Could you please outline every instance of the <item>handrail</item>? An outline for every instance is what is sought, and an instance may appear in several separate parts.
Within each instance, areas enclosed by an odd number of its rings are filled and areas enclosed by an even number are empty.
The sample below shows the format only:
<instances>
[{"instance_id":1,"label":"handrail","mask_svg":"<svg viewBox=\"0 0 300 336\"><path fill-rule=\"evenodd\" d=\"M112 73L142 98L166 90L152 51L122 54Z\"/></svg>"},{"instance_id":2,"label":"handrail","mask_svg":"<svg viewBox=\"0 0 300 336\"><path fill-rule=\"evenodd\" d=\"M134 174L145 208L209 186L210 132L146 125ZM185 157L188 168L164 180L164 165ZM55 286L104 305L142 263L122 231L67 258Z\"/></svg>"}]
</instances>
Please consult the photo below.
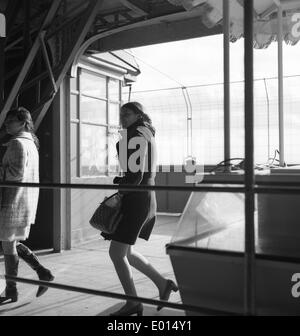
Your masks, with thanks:
<instances>
[{"instance_id":1,"label":"handrail","mask_svg":"<svg viewBox=\"0 0 300 336\"><path fill-rule=\"evenodd\" d=\"M0 278L4 278L7 280L14 280L14 281L33 285L44 286L50 288L82 293L91 295L109 297L111 298L127 300L165 307L181 310L193 311L207 315L233 315L231 316L238 315L237 313L227 312L219 310L212 309L191 305L181 304L160 300L151 299L143 297L134 296L98 290L76 286L72 286L58 283L50 283L46 281L29 279L20 277L6 275L4 276L0 276Z\"/></svg>"},{"instance_id":2,"label":"handrail","mask_svg":"<svg viewBox=\"0 0 300 336\"><path fill-rule=\"evenodd\" d=\"M169 251L175 250L178 251L187 251L195 253L204 254L227 257L236 258L243 258L245 252L241 251L234 251L219 249L207 248L196 246L198 247L192 246L179 245L186 242L182 240L182 241L171 242L166 245L166 249ZM300 265L300 257L288 256L283 256L261 253L257 253L256 251L255 256L257 260L262 260L274 262L289 263Z\"/></svg>"},{"instance_id":3,"label":"handrail","mask_svg":"<svg viewBox=\"0 0 300 336\"><path fill-rule=\"evenodd\" d=\"M5 187L25 187L45 189L70 189L103 190L117 190L136 191L140 192L145 191L173 191L188 192L186 191L195 192L218 192L243 193L246 191L243 183L235 181L219 181L217 182L204 182L197 186L177 186L147 185L127 185L105 184L85 184L63 183L52 183L6 182L0 182L0 188ZM255 182L254 193L261 194L265 193L272 194L284 193L291 194L300 194L300 182L295 182L290 181L286 182ZM206 186L213 184L221 186ZM239 185L237 186L228 186L229 185Z\"/></svg>"},{"instance_id":4,"label":"handrail","mask_svg":"<svg viewBox=\"0 0 300 336\"><path fill-rule=\"evenodd\" d=\"M127 185L105 184L85 184L63 183L45 183L13 182L6 182L0 182L0 187L26 187L46 189L75 189L110 190L115 190L142 191L162 191L166 190L171 191L195 191L228 192L239 193L244 192L244 187L224 187L202 186L196 186L191 187L187 186L173 186L141 185Z\"/></svg>"}]
</instances>

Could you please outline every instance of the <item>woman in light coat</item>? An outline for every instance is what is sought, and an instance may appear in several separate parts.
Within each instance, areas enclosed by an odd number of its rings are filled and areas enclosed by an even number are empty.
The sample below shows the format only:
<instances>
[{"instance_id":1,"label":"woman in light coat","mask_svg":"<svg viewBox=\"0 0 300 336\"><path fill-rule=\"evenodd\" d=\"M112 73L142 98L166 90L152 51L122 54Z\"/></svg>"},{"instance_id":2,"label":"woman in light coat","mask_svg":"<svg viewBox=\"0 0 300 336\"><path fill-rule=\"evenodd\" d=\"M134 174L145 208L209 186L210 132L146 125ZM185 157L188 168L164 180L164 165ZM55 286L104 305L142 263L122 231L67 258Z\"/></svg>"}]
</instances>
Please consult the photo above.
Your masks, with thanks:
<instances>
[{"instance_id":1,"label":"woman in light coat","mask_svg":"<svg viewBox=\"0 0 300 336\"><path fill-rule=\"evenodd\" d=\"M39 192L39 188L17 187L1 187L1 192L0 215L0 239L4 255L6 275L17 276L18 272L19 256L37 272L40 280L50 281L54 279L50 271L42 266L32 251L23 244L19 242L27 239L29 235L31 226L35 221ZM22 107L8 111L5 121L5 126L7 133L11 135L11 139L7 144L7 149L2 160L2 165L0 169L0 180L10 182L39 183L39 167L38 140L34 133L34 128L30 112ZM6 280L6 288L0 299L0 304L9 300L16 303L18 296L16 282L11 280ZM42 295L48 288L40 286L36 296Z\"/></svg>"}]
</instances>

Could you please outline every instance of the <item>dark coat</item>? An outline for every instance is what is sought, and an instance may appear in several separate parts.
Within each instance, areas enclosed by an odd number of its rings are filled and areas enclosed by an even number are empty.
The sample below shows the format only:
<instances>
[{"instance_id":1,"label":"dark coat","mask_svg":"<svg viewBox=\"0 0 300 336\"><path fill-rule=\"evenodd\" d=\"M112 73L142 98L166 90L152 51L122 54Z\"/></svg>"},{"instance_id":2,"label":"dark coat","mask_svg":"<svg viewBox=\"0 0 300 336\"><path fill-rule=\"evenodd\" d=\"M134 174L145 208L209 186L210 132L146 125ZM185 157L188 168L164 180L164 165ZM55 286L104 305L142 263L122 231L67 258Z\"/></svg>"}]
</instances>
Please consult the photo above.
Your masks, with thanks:
<instances>
[{"instance_id":1,"label":"dark coat","mask_svg":"<svg viewBox=\"0 0 300 336\"><path fill-rule=\"evenodd\" d=\"M127 129L127 138L125 135L117 145L117 150L121 167L125 172L123 177L115 177L114 183L122 185L128 184L135 185L155 185L156 159L156 147L154 139L154 133L150 126L140 121L139 120ZM111 235L102 233L105 239L113 240L127 244L134 245L138 237L148 240L152 231L156 218L156 210L157 206L155 192L153 191L146 191L140 192L119 190L123 194L122 203L122 211L123 217L115 233ZM143 165L139 158L139 152L140 146L138 145L134 148L129 148L131 143L135 142L135 139L137 143L145 144L145 151L141 151L145 154L144 161L144 165L138 170L133 172L130 166L130 157L136 154L138 158L136 161L138 165ZM121 155L126 151L125 156L126 160L122 162Z\"/></svg>"}]
</instances>

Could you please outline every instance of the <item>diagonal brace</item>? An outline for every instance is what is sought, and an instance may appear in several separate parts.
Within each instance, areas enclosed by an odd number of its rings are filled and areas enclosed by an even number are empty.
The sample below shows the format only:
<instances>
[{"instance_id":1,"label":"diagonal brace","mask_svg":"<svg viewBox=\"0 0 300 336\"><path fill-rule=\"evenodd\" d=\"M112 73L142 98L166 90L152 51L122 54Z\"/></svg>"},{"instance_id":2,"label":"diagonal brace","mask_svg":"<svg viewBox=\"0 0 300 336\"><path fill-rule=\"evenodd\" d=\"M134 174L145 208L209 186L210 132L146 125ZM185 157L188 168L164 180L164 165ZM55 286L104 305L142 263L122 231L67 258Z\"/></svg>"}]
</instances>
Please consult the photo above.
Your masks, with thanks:
<instances>
[{"instance_id":1,"label":"diagonal brace","mask_svg":"<svg viewBox=\"0 0 300 336\"><path fill-rule=\"evenodd\" d=\"M15 99L24 80L36 56L41 44L40 40L39 35L35 40L22 68L12 88L8 97L0 114L0 129L4 121L7 113L10 109ZM61 0L53 0L52 4L40 29L42 31L50 24L55 15L60 4Z\"/></svg>"},{"instance_id":2,"label":"diagonal brace","mask_svg":"<svg viewBox=\"0 0 300 336\"><path fill-rule=\"evenodd\" d=\"M129 0L120 0L121 3L126 7L132 10L133 11L137 14L143 16L145 16L149 14L143 7L142 5L138 5Z\"/></svg>"},{"instance_id":3,"label":"diagonal brace","mask_svg":"<svg viewBox=\"0 0 300 336\"><path fill-rule=\"evenodd\" d=\"M77 28L78 36L77 34L76 40L73 45L67 56L66 54L66 59L56 81L56 85L58 88L61 84L75 57L78 50L82 44L99 10L103 3L103 0L90 0L90 4L82 18L80 24ZM44 106L38 114L33 116L34 121L36 130L39 126L46 113L52 102L55 95L53 95Z\"/></svg>"},{"instance_id":4,"label":"diagonal brace","mask_svg":"<svg viewBox=\"0 0 300 336\"><path fill-rule=\"evenodd\" d=\"M40 39L42 50L43 55L46 63L48 73L52 83L54 90L55 94L58 90L57 87L52 70L48 54L46 47L44 37L45 39L46 31L42 31L40 34Z\"/></svg>"}]
</instances>

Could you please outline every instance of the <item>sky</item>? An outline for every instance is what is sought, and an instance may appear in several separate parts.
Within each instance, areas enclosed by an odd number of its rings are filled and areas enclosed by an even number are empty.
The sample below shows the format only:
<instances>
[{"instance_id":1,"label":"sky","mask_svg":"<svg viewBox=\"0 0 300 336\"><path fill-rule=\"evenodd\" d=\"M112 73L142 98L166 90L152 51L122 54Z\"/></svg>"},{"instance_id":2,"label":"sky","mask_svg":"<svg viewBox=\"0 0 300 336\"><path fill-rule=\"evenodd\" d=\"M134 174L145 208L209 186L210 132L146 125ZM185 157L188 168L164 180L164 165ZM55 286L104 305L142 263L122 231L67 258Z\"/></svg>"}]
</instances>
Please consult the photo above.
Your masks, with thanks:
<instances>
[{"instance_id":1,"label":"sky","mask_svg":"<svg viewBox=\"0 0 300 336\"><path fill-rule=\"evenodd\" d=\"M218 35L137 48L130 50L135 56L140 67L141 73L132 87L133 92L164 89L178 87L223 83L223 35ZM294 46L283 44L283 62L284 76L299 76L293 80L284 81L285 113L285 132L286 156L289 162L299 161L300 154L299 131L300 119L299 110L300 51L300 42ZM273 42L267 49L254 49L254 79L274 78L278 77L278 53L277 42ZM257 121L264 132L256 140L256 146L260 161L265 162L268 154L266 150L268 144L267 121L267 98L263 82L259 82L256 86L255 94L257 113ZM230 73L232 82L244 80L244 38L230 44L231 66ZM278 147L277 102L277 89L276 80L272 81L267 81L268 95L270 99L272 120L270 118L270 148L272 152ZM160 102L158 94L156 102L150 102L153 120L156 118L155 109L156 104L165 104L163 108L176 108L171 104L176 103L178 96L169 101L165 99ZM209 95L205 98L211 105L211 110L223 98L213 96L217 91L212 88L208 88ZM217 154L217 149L222 149L218 136L210 136L211 153ZM238 151L243 151L243 142L239 127L232 131L233 138L237 132L239 137L236 137L235 143L239 145ZM210 125L217 112L213 110L207 120L208 125ZM203 94L198 97L194 97L194 103L203 104ZM232 96L232 101L238 101L242 105L242 98ZM176 146L176 155L182 155L179 149L181 140ZM165 123L160 133L165 133ZM235 96L234 86L230 92ZM157 129L160 130L160 125L158 121ZM214 162L219 161L213 157ZM171 119L166 119L169 124ZM260 156L259 147L262 153Z\"/></svg>"},{"instance_id":2,"label":"sky","mask_svg":"<svg viewBox=\"0 0 300 336\"><path fill-rule=\"evenodd\" d=\"M131 51L135 56L142 72L137 81L133 86L133 91L140 91L193 85L219 83L223 82L223 39L222 35L218 35L181 41L148 46L131 49ZM277 43L273 42L267 49L258 50L254 48L254 78L260 78L277 77L278 66L277 63ZM231 81L239 81L244 79L243 56L244 58L244 40L241 39L234 43L230 43L231 65ZM300 43L294 46L284 44L284 76L296 75L300 75Z\"/></svg>"}]
</instances>

